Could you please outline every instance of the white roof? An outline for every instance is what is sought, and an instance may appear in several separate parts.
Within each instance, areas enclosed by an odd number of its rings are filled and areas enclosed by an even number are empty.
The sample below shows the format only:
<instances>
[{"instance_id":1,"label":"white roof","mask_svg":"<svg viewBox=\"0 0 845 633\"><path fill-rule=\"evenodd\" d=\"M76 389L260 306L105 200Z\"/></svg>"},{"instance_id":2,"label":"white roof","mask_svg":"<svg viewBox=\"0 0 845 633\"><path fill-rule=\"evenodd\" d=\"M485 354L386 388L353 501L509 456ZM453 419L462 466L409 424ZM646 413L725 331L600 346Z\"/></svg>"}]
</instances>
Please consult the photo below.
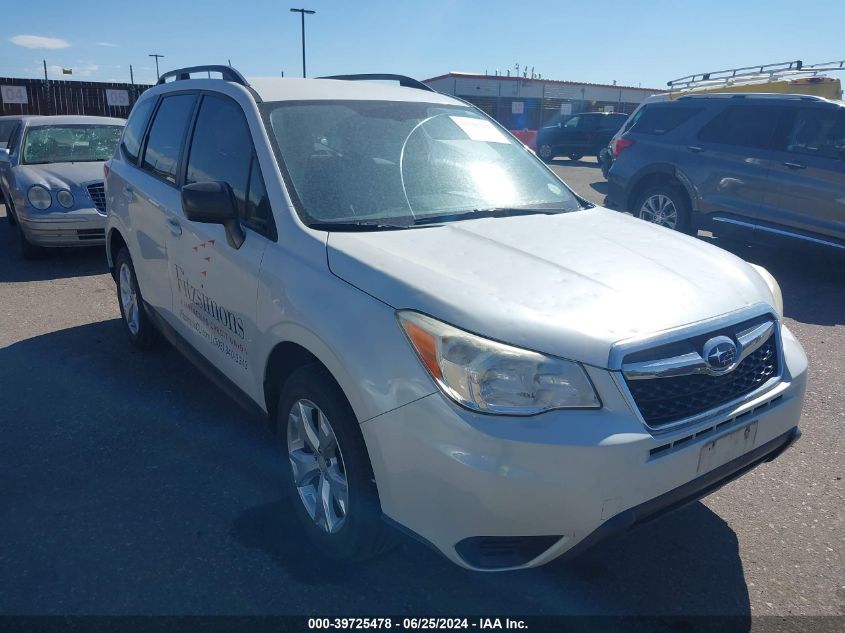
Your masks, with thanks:
<instances>
[{"instance_id":1,"label":"white roof","mask_svg":"<svg viewBox=\"0 0 845 633\"><path fill-rule=\"evenodd\" d=\"M54 115L50 116L38 115L24 115L19 118L26 121L28 126L72 125L113 125L122 126L126 123L125 119L99 116L73 115Z\"/></svg>"},{"instance_id":2,"label":"white roof","mask_svg":"<svg viewBox=\"0 0 845 633\"><path fill-rule=\"evenodd\" d=\"M436 92L413 88L400 87L396 85L375 81L360 81L267 77L251 77L246 80L265 102L293 100L362 100L423 102L436 103L447 105L463 105L460 101Z\"/></svg>"}]
</instances>

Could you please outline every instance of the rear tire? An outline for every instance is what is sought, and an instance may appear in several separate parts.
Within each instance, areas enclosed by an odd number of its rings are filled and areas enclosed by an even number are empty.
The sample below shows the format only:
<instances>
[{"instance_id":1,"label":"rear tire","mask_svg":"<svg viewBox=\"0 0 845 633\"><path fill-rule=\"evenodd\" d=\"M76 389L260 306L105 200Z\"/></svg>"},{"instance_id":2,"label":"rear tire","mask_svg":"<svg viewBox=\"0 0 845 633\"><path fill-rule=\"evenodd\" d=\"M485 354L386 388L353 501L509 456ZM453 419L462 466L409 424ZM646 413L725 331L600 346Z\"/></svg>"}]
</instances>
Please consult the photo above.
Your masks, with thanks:
<instances>
[{"instance_id":1,"label":"rear tire","mask_svg":"<svg viewBox=\"0 0 845 633\"><path fill-rule=\"evenodd\" d=\"M679 186L667 183L653 186L646 189L638 198L633 212L640 219L691 235L692 231L689 204L685 193Z\"/></svg>"},{"instance_id":2,"label":"rear tire","mask_svg":"<svg viewBox=\"0 0 845 633\"><path fill-rule=\"evenodd\" d=\"M288 465L283 470L287 489L298 519L309 539L316 544L321 552L334 559L351 562L370 558L390 547L392 535L382 518L378 495L365 443L354 413L340 388L325 368L318 365L309 365L296 370L284 384L277 409L276 429L278 446Z\"/></svg>"},{"instance_id":3,"label":"rear tire","mask_svg":"<svg viewBox=\"0 0 845 633\"><path fill-rule=\"evenodd\" d=\"M144 302L137 281L131 257L127 248L122 247L115 260L117 296L120 309L123 328L133 346L141 350L148 350L156 347L160 340L160 336L144 308Z\"/></svg>"}]
</instances>

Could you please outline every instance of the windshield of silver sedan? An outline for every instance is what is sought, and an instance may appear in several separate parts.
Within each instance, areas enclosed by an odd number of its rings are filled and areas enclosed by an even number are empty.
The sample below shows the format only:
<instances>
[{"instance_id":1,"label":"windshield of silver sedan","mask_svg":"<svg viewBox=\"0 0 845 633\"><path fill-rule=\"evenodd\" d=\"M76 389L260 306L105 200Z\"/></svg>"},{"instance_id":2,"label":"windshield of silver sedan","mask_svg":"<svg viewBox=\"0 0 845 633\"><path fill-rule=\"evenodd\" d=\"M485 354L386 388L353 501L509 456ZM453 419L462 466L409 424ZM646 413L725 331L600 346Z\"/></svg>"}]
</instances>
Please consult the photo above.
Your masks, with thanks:
<instances>
[{"instance_id":1,"label":"windshield of silver sedan","mask_svg":"<svg viewBox=\"0 0 845 633\"><path fill-rule=\"evenodd\" d=\"M23 145L22 160L23 164L34 164L105 161L113 155L122 130L122 126L110 125L52 125L32 127L27 130Z\"/></svg>"},{"instance_id":2,"label":"windshield of silver sedan","mask_svg":"<svg viewBox=\"0 0 845 633\"><path fill-rule=\"evenodd\" d=\"M313 101L262 103L264 120L275 142L276 151L299 214L308 226L329 230L380 230L495 216L574 211L582 207L576 197L525 146L473 108L430 103L374 101Z\"/></svg>"}]
</instances>

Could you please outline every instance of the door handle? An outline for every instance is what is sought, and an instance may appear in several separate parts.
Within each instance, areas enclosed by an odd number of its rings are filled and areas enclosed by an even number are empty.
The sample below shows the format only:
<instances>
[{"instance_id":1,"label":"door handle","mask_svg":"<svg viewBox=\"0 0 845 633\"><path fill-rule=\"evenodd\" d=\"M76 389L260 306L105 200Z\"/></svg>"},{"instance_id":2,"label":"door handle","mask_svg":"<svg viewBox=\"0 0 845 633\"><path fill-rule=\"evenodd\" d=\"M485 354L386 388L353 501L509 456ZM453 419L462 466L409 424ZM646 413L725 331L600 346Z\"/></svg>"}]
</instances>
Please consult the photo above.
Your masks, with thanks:
<instances>
[{"instance_id":1,"label":"door handle","mask_svg":"<svg viewBox=\"0 0 845 633\"><path fill-rule=\"evenodd\" d=\"M783 165L789 168L794 170L797 169L805 169L806 165L800 163L788 161L783 163Z\"/></svg>"},{"instance_id":2,"label":"door handle","mask_svg":"<svg viewBox=\"0 0 845 633\"><path fill-rule=\"evenodd\" d=\"M134 189L131 186L128 185L124 186L124 187L122 191L124 196L129 199L134 199L135 195Z\"/></svg>"},{"instance_id":3,"label":"door handle","mask_svg":"<svg viewBox=\"0 0 845 633\"><path fill-rule=\"evenodd\" d=\"M699 153L704 151L704 148L701 146L690 145L688 148L691 152Z\"/></svg>"},{"instance_id":4,"label":"door handle","mask_svg":"<svg viewBox=\"0 0 845 633\"><path fill-rule=\"evenodd\" d=\"M179 237L182 235L182 228L180 223L177 219L169 218L168 217L167 222L171 232L174 236Z\"/></svg>"}]
</instances>

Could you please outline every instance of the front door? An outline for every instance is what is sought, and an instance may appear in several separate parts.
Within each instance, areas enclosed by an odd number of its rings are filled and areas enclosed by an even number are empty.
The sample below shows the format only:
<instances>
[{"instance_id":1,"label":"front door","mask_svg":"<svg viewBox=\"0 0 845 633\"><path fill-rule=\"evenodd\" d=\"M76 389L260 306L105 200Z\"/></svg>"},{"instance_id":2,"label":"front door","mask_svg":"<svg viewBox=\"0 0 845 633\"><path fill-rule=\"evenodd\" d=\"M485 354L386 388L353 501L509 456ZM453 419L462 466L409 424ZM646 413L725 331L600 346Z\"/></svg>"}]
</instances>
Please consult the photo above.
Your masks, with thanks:
<instances>
[{"instance_id":1,"label":"front door","mask_svg":"<svg viewBox=\"0 0 845 633\"><path fill-rule=\"evenodd\" d=\"M180 230L170 235L169 250L171 254L170 280L180 333L219 370L256 401L262 402L263 377L262 370L255 361L257 354L256 312L259 274L264 251L276 236L260 168L254 152L250 132L240 106L228 97L206 94L202 100L187 155L185 184L209 181L227 182L232 189L246 235L245 241L238 249L231 243L223 225L188 221L180 211L178 219Z\"/></svg>"}]
</instances>

